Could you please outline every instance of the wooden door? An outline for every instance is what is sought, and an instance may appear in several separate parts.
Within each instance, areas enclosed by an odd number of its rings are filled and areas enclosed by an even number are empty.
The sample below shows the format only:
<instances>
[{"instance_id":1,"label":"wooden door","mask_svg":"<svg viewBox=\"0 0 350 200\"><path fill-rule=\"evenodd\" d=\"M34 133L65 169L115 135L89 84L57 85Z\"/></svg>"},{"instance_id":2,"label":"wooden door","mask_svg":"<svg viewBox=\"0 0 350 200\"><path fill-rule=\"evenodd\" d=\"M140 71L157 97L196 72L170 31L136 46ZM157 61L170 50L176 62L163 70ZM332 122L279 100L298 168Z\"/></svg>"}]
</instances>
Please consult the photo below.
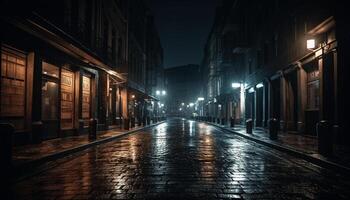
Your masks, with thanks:
<instances>
[{"instance_id":1,"label":"wooden door","mask_svg":"<svg viewBox=\"0 0 350 200\"><path fill-rule=\"evenodd\" d=\"M89 120L91 116L91 78L87 77L88 76L83 76L82 81L82 118L84 121L84 126L88 126L89 124Z\"/></svg>"},{"instance_id":2,"label":"wooden door","mask_svg":"<svg viewBox=\"0 0 350 200\"><path fill-rule=\"evenodd\" d=\"M43 124L43 138L48 139L57 138L59 131L59 99L59 67L55 65L51 64L47 62L42 62L42 106L41 104L42 112L41 116Z\"/></svg>"},{"instance_id":3,"label":"wooden door","mask_svg":"<svg viewBox=\"0 0 350 200\"><path fill-rule=\"evenodd\" d=\"M66 130L73 129L74 127L74 109L75 111L74 104L74 73L70 71L63 69L61 71L61 128L62 130Z\"/></svg>"}]
</instances>

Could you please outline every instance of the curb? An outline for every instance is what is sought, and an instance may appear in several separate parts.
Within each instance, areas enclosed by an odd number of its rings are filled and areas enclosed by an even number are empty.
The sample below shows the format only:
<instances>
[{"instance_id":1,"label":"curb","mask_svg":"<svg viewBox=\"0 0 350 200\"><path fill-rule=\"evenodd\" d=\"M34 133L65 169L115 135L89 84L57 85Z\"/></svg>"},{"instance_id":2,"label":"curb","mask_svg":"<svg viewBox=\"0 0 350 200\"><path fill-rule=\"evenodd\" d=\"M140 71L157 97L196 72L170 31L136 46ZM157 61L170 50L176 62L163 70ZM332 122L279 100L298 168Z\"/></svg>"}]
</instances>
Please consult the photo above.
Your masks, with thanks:
<instances>
[{"instance_id":1,"label":"curb","mask_svg":"<svg viewBox=\"0 0 350 200\"><path fill-rule=\"evenodd\" d=\"M237 135L255 142L283 152L287 153L291 155L302 159L319 166L329 169L341 172L345 174L350 175L350 168L324 159L312 156L292 148L283 146L284 145L277 144L273 142L269 142L258 139L254 137L237 132L213 123L202 121L196 121L198 122L202 122L219 128L226 131L233 133Z\"/></svg>"},{"instance_id":2,"label":"curb","mask_svg":"<svg viewBox=\"0 0 350 200\"><path fill-rule=\"evenodd\" d=\"M24 174L28 173L28 169L32 169L40 166L51 161L53 161L66 157L75 153L80 152L89 148L95 146L102 144L107 143L125 136L139 131L143 130L165 123L165 121L162 121L157 123L149 125L136 129L124 132L124 133L118 135L105 138L75 147L68 149L55 153L36 159L14 167L12 173L13 171L13 182L17 182L28 177Z\"/></svg>"}]
</instances>

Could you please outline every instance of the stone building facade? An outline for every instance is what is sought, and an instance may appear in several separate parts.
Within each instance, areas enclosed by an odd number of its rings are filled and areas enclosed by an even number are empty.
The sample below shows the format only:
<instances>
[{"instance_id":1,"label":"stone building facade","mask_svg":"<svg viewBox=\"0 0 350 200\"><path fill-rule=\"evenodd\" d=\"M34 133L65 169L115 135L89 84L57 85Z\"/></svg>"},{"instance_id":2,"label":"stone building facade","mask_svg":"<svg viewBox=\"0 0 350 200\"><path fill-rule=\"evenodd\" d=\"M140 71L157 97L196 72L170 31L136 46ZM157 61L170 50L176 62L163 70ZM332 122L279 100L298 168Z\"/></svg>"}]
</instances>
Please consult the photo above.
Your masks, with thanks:
<instances>
[{"instance_id":1,"label":"stone building facade","mask_svg":"<svg viewBox=\"0 0 350 200\"><path fill-rule=\"evenodd\" d=\"M0 116L1 122L13 124L16 130L13 138L16 144L20 144L73 135L82 134L88 130L90 119L97 119L99 129L108 129L122 124L124 119L130 119L134 106L129 103L134 96L133 91L137 90L140 94L139 101L151 100L157 100L144 90L147 77L145 75L145 62L147 58L147 50L145 42L148 38L137 41L137 45L142 42L142 51L135 51L132 34L139 25L146 31L148 27L144 24L137 24L131 25L135 16L140 16L144 22L148 17L132 11L133 7L128 0L97 0L81 1L65 0L63 1L38 1L34 2L2 1L1 6L1 55ZM162 71L162 57L149 59L158 59L157 69ZM145 6L142 11L150 15L149 9ZM144 62L135 66L134 61L138 59ZM161 55L162 51L161 47L153 51Z\"/></svg>"},{"instance_id":2,"label":"stone building facade","mask_svg":"<svg viewBox=\"0 0 350 200\"><path fill-rule=\"evenodd\" d=\"M206 107L207 116L221 119L226 123L229 118L234 118L237 123L244 124L245 120L252 119L256 128L268 128L268 119L275 118L280 122L280 131L317 136L316 125L321 120L329 121L333 129L332 135L337 142L349 141L349 137L346 133L348 126L346 122L346 112L349 106L343 101L346 97L346 86L348 82L345 74L349 60L345 57L349 52L348 48L349 41L344 35L347 30L344 20L347 14L341 3L331 3L327 1L320 1L316 3L311 1L238 1L222 1L218 8L216 18L205 48L205 54L202 64L207 84L205 89L207 98Z\"/></svg>"}]
</instances>

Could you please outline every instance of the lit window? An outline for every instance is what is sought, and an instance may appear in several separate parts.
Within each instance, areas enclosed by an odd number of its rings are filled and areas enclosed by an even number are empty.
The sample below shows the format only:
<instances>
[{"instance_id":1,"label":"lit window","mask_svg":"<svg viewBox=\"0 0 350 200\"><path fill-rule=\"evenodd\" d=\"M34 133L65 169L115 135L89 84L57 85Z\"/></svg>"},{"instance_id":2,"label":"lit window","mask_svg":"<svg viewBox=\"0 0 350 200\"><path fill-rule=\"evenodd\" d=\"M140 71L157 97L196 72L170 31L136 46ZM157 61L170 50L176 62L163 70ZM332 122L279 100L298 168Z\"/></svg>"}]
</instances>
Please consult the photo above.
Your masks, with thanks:
<instances>
[{"instance_id":1,"label":"lit window","mask_svg":"<svg viewBox=\"0 0 350 200\"><path fill-rule=\"evenodd\" d=\"M307 40L307 48L310 49L314 49L315 47L315 40L314 39L311 39Z\"/></svg>"}]
</instances>

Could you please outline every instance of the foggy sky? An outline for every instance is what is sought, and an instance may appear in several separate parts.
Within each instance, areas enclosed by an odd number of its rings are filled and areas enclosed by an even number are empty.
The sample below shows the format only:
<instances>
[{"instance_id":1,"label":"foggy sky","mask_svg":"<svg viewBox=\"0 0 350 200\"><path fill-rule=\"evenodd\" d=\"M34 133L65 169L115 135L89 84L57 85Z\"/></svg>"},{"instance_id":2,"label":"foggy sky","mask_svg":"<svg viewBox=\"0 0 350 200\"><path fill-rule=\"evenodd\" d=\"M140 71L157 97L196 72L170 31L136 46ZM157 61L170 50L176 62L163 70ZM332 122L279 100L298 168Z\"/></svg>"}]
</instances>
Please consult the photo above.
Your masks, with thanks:
<instances>
[{"instance_id":1,"label":"foggy sky","mask_svg":"<svg viewBox=\"0 0 350 200\"><path fill-rule=\"evenodd\" d=\"M217 0L150 0L152 10L155 16L156 25L160 35L162 46L164 50L164 67L166 68L188 64L199 64L202 58L205 43L213 22Z\"/></svg>"}]
</instances>

